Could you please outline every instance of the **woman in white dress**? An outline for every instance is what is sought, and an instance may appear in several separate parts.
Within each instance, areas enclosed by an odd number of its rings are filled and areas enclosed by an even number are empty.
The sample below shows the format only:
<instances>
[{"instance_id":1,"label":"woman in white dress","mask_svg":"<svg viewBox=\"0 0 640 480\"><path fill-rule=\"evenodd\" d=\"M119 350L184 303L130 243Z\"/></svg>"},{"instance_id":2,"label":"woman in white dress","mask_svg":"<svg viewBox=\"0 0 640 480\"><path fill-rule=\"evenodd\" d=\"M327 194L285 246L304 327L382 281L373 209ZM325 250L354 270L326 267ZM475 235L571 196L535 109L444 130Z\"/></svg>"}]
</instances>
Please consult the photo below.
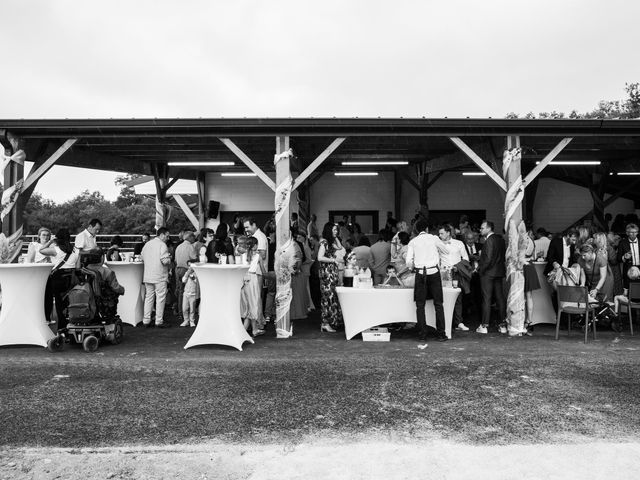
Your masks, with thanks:
<instances>
[{"instance_id":1,"label":"woman in white dress","mask_svg":"<svg viewBox=\"0 0 640 480\"><path fill-rule=\"evenodd\" d=\"M241 315L244 327L248 331L251 327L252 336L254 337L265 334L264 326L265 324L262 307L261 294L264 273L263 268L263 263L257 249L258 240L254 237L248 237L246 241L246 254L250 267L244 279L244 284L241 291ZM244 247L238 245L238 253L243 254Z\"/></svg>"}]
</instances>

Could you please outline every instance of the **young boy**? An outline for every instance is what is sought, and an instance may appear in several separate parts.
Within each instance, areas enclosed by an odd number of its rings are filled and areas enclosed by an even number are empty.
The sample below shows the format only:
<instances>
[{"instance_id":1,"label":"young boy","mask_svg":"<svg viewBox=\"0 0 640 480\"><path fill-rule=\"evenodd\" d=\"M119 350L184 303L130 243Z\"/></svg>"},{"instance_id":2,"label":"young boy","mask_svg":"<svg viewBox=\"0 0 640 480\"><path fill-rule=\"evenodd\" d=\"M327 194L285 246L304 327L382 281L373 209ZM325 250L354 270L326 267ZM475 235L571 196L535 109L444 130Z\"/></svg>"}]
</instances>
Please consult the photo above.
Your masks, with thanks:
<instances>
[{"instance_id":1,"label":"young boy","mask_svg":"<svg viewBox=\"0 0 640 480\"><path fill-rule=\"evenodd\" d=\"M200 295L198 279L191 265L197 261L192 259L187 262L188 268L182 279L184 286L182 308L182 312L184 321L180 324L180 327L196 327L195 320L196 302Z\"/></svg>"}]
</instances>

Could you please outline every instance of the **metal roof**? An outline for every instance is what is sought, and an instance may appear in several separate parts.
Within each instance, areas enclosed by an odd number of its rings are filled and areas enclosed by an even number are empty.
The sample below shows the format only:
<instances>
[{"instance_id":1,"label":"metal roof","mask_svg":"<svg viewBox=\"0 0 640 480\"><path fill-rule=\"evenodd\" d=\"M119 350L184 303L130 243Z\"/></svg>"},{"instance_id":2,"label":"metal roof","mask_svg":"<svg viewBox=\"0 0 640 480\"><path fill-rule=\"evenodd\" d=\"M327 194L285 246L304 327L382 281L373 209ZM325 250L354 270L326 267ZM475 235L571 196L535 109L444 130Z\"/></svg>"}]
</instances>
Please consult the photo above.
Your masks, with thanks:
<instances>
[{"instance_id":1,"label":"metal roof","mask_svg":"<svg viewBox=\"0 0 640 480\"><path fill-rule=\"evenodd\" d=\"M366 168L341 166L345 160L383 159L408 161L410 166L425 162L455 169L478 169L448 139L453 136L460 137L485 160L500 160L506 135L520 135L523 149L523 172L527 172L565 137L575 138L556 159L601 160L609 163L614 171L640 170L640 120L556 119L314 118L255 118L165 119L16 119L0 120L0 137L6 131L20 138L28 160L49 155L67 138L78 138L77 143L59 160L58 164L106 170L151 174L153 164L187 161L234 161L233 167L169 167L170 177L180 172L181 178L194 178L199 171L249 171L246 167L218 138L231 138L259 167L272 176L274 171L275 136L288 135L297 159L294 164L300 172L337 137L347 138L323 164L319 171ZM544 175L589 182L591 169L565 169L554 167L545 169ZM629 179L612 179L612 188L622 184Z\"/></svg>"}]
</instances>

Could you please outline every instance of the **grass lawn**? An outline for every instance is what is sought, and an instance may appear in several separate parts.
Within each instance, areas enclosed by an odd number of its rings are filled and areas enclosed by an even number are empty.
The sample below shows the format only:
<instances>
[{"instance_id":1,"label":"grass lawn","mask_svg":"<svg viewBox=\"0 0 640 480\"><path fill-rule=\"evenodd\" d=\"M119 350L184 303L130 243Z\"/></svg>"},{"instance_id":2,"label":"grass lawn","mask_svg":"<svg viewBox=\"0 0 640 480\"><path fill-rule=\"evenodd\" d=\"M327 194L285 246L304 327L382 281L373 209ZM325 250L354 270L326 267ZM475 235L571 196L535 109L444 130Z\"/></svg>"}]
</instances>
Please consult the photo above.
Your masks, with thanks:
<instances>
[{"instance_id":1,"label":"grass lawn","mask_svg":"<svg viewBox=\"0 0 640 480\"><path fill-rule=\"evenodd\" d=\"M164 330L126 327L124 343L117 346L104 345L94 354L85 354L79 346L67 346L64 352L55 354L33 346L0 348L0 445L8 447L32 446L87 447L139 445L164 445L205 441L293 442L309 435L338 435L343 438L400 435L409 438L442 438L470 444L501 444L596 440L636 440L640 431L640 379L640 338L600 331L598 339L584 346L578 331L554 341L552 326L538 327L533 338L510 338L493 333L487 336L464 332L448 343L429 342L427 349L417 349L419 342L408 334L393 334L391 343L364 343L358 338L347 342L342 334L319 333L316 319L296 324L294 338L281 341L269 336L257 338L255 345L246 344L243 352L216 346L182 350L192 330L175 328Z\"/></svg>"}]
</instances>

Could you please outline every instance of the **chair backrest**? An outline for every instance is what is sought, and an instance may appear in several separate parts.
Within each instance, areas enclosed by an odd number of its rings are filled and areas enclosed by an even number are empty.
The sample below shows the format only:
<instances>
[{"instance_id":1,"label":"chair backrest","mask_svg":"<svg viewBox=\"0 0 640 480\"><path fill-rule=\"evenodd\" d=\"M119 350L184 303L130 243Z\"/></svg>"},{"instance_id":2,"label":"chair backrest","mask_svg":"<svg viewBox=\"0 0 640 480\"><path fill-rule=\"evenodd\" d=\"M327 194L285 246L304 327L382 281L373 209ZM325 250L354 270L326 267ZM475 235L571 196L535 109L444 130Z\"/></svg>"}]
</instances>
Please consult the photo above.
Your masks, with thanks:
<instances>
[{"instance_id":1,"label":"chair backrest","mask_svg":"<svg viewBox=\"0 0 640 480\"><path fill-rule=\"evenodd\" d=\"M630 282L629 284L628 297L631 302L640 302L640 282Z\"/></svg>"},{"instance_id":2,"label":"chair backrest","mask_svg":"<svg viewBox=\"0 0 640 480\"><path fill-rule=\"evenodd\" d=\"M582 286L576 286L558 285L557 289L558 297L558 302L574 302L584 304L588 303L588 292L586 287Z\"/></svg>"}]
</instances>

